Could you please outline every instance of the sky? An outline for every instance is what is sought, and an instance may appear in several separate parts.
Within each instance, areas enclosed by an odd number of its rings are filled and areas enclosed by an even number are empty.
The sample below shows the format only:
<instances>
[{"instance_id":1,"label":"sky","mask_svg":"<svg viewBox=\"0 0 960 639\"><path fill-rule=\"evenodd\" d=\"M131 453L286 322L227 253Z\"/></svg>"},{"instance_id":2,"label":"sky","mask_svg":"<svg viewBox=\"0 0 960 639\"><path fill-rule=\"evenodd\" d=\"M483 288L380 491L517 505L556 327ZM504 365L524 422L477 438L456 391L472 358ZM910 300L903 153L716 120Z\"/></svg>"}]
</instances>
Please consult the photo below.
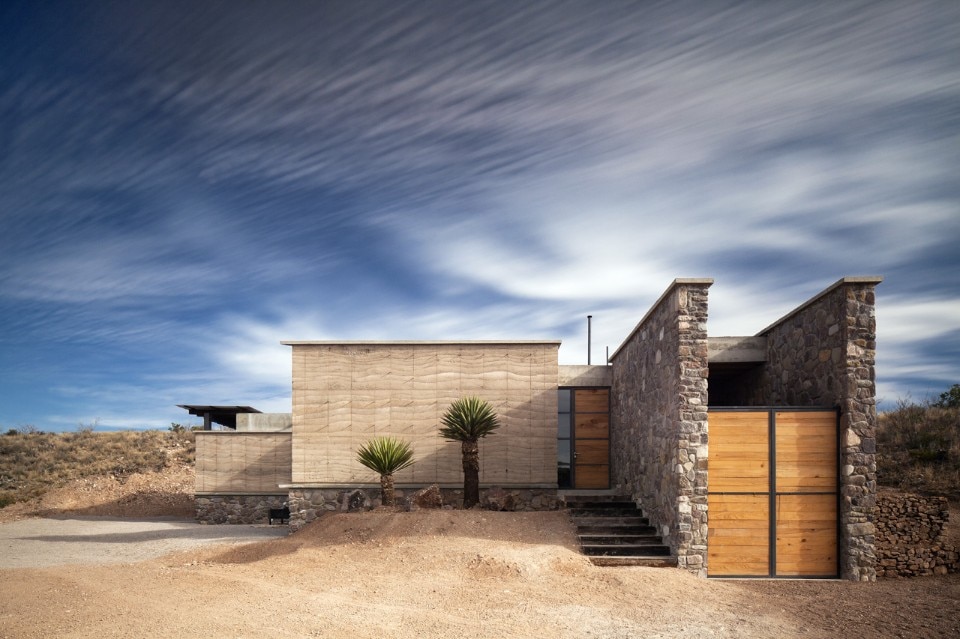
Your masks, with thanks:
<instances>
[{"instance_id":1,"label":"sky","mask_svg":"<svg viewBox=\"0 0 960 639\"><path fill-rule=\"evenodd\" d=\"M196 423L175 404L243 404L268 412L290 412L290 350L280 340L437 339L562 339L560 363L586 363L586 315L593 314L593 363L612 353L675 277L711 277L709 334L753 335L843 276L878 275L878 398L885 404L937 395L960 379L960 2L208 2L1 2L0 9L0 429L167 428L172 422Z\"/></svg>"}]
</instances>

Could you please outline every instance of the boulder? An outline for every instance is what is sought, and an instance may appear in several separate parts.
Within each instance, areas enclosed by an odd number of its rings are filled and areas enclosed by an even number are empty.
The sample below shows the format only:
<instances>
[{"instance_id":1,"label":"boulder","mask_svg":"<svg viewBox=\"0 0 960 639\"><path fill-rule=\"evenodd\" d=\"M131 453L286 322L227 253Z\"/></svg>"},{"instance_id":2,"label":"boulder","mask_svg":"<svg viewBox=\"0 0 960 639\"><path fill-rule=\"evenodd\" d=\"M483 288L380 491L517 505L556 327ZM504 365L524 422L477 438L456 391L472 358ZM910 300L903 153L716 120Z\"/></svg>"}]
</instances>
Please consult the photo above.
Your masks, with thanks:
<instances>
[{"instance_id":1,"label":"boulder","mask_svg":"<svg viewBox=\"0 0 960 639\"><path fill-rule=\"evenodd\" d=\"M485 509L497 511L512 511L516 509L516 498L511 494L499 487L495 487L486 491L481 501Z\"/></svg>"},{"instance_id":2,"label":"boulder","mask_svg":"<svg viewBox=\"0 0 960 639\"><path fill-rule=\"evenodd\" d=\"M430 509L438 509L443 507L442 495L439 487L436 483L418 491L409 497L409 506L411 510L416 510L421 508Z\"/></svg>"}]
</instances>

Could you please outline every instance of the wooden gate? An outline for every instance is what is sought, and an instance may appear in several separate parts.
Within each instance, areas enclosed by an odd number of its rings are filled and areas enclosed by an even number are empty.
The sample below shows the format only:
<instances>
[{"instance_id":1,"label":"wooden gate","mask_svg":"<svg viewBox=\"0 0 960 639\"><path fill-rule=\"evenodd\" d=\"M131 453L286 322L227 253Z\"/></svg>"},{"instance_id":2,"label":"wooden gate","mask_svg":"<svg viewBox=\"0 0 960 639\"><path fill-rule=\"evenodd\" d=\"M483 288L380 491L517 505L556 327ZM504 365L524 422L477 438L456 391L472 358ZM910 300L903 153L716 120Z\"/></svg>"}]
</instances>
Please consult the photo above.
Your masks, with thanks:
<instances>
[{"instance_id":1,"label":"wooden gate","mask_svg":"<svg viewBox=\"0 0 960 639\"><path fill-rule=\"evenodd\" d=\"M838 412L825 409L711 409L709 414L708 511L708 575L715 576L836 577L839 573L838 546Z\"/></svg>"}]
</instances>

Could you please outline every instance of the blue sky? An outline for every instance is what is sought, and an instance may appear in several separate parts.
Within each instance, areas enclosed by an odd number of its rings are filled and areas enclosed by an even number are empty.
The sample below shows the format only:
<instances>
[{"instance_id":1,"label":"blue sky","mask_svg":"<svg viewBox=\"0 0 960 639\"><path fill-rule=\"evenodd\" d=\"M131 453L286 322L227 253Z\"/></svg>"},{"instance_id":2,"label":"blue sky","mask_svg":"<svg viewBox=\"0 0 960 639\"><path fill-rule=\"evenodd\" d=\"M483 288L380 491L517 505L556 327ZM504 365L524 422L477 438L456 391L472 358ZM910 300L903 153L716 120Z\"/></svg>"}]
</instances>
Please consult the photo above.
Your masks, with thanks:
<instances>
[{"instance_id":1,"label":"blue sky","mask_svg":"<svg viewBox=\"0 0 960 639\"><path fill-rule=\"evenodd\" d=\"M616 347L674 277L712 277L710 335L752 335L842 276L878 274L878 396L886 402L940 393L960 378L960 2L525 2L7 2L0 3L0 428L69 429L97 420L100 427L162 427L191 420L175 403L245 403L267 411L290 411L290 357L280 339L562 339L561 364L585 362L585 315L594 314L594 362Z\"/></svg>"}]
</instances>

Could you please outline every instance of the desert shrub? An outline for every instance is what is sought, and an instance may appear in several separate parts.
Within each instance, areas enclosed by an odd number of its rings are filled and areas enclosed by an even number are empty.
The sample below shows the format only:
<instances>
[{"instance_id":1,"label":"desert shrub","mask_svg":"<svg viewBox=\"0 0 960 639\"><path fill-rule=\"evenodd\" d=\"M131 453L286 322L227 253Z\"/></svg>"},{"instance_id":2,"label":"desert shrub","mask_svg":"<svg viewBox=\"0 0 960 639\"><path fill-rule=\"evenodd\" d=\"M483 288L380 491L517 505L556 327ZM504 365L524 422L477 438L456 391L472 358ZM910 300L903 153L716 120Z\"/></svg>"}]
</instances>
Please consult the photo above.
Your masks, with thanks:
<instances>
[{"instance_id":1,"label":"desert shrub","mask_svg":"<svg viewBox=\"0 0 960 639\"><path fill-rule=\"evenodd\" d=\"M954 384L951 388L941 394L935 404L937 407L944 408L960 408L960 384Z\"/></svg>"},{"instance_id":2,"label":"desert shrub","mask_svg":"<svg viewBox=\"0 0 960 639\"><path fill-rule=\"evenodd\" d=\"M929 401L918 403L902 399L895 409L879 415L877 435L878 453L878 478L881 484L927 494L941 494L956 499L960 498L960 407L945 406L940 402Z\"/></svg>"},{"instance_id":3,"label":"desert shrub","mask_svg":"<svg viewBox=\"0 0 960 639\"><path fill-rule=\"evenodd\" d=\"M131 431L106 433L89 431L78 431L73 433L18 432L16 436L0 437L0 491L16 501L21 501L42 495L46 491L74 479L96 476L111 476L120 481L125 481L131 474L162 470L166 467L192 465L195 457L194 432Z\"/></svg>"}]
</instances>

